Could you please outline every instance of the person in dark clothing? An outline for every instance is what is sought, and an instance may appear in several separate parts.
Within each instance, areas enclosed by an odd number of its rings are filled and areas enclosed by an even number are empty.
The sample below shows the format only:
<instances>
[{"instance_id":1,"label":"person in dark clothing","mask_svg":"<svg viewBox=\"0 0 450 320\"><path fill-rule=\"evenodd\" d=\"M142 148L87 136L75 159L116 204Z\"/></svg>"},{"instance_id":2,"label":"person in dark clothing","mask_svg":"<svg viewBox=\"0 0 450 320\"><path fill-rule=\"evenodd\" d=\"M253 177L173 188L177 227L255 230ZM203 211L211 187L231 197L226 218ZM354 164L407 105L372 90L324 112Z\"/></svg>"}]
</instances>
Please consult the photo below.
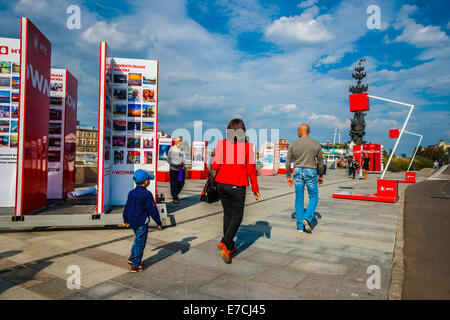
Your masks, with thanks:
<instances>
[{"instance_id":1,"label":"person in dark clothing","mask_svg":"<svg viewBox=\"0 0 450 320\"><path fill-rule=\"evenodd\" d=\"M233 240L242 222L245 204L246 188L249 184L249 177L250 179L253 193L256 200L260 199L257 177L256 165L254 161L253 150L252 144L246 141L245 132L245 125L241 119L232 119L227 126L227 135L226 140L219 140L216 148L211 168L217 172L215 179L217 183L217 190L224 210L223 223L223 237L217 246L223 260L227 264L231 263L231 256L236 250L235 244Z\"/></svg>"},{"instance_id":2,"label":"person in dark clothing","mask_svg":"<svg viewBox=\"0 0 450 320\"><path fill-rule=\"evenodd\" d=\"M180 200L179 195L183 188L184 187L186 174L184 159L184 153L182 149L181 150L182 137L177 137L175 141L175 145L171 147L169 151L167 160L170 166L170 189L174 204L178 204Z\"/></svg>"},{"instance_id":3,"label":"person in dark clothing","mask_svg":"<svg viewBox=\"0 0 450 320\"><path fill-rule=\"evenodd\" d=\"M366 153L364 156L363 160L363 164L362 166L364 179L367 179L370 166L370 158L368 154Z\"/></svg>"},{"instance_id":4,"label":"person in dark clothing","mask_svg":"<svg viewBox=\"0 0 450 320\"><path fill-rule=\"evenodd\" d=\"M354 180L355 178L356 170L360 167L358 161L357 162L354 156L351 160L351 162L349 166L349 170L351 170L351 173L353 177Z\"/></svg>"},{"instance_id":5,"label":"person in dark clothing","mask_svg":"<svg viewBox=\"0 0 450 320\"><path fill-rule=\"evenodd\" d=\"M128 262L131 266L131 272L138 272L143 270L143 266L141 263L144 249L146 245L148 230L148 224L151 216L158 226L158 230L162 230L162 225L160 217L153 195L147 188L149 186L151 177L146 171L139 169L134 174L133 178L137 187L129 192L126 204L123 213L124 226L132 228L136 237L132 247L130 256Z\"/></svg>"}]
</instances>

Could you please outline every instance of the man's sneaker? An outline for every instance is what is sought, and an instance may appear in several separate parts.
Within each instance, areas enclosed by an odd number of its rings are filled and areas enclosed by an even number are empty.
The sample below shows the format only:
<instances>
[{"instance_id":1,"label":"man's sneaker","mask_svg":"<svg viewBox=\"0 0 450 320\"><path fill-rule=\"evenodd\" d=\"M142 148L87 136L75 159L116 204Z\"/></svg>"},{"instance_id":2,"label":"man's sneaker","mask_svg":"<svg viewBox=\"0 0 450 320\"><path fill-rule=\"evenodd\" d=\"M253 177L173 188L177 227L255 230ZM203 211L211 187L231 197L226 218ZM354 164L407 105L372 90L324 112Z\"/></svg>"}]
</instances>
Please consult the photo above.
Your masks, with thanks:
<instances>
[{"instance_id":1,"label":"man's sneaker","mask_svg":"<svg viewBox=\"0 0 450 320\"><path fill-rule=\"evenodd\" d=\"M312 231L312 230L308 221L307 220L303 220L303 224L306 232L311 233Z\"/></svg>"},{"instance_id":2,"label":"man's sneaker","mask_svg":"<svg viewBox=\"0 0 450 320\"><path fill-rule=\"evenodd\" d=\"M133 267L132 265L131 270L131 272L135 273L136 272L140 272L144 270L144 266L142 263L137 267Z\"/></svg>"},{"instance_id":3,"label":"man's sneaker","mask_svg":"<svg viewBox=\"0 0 450 320\"><path fill-rule=\"evenodd\" d=\"M217 245L217 247L220 252L221 256L225 263L229 264L231 262L230 258L229 253L224 243L223 242L219 242Z\"/></svg>"}]
</instances>

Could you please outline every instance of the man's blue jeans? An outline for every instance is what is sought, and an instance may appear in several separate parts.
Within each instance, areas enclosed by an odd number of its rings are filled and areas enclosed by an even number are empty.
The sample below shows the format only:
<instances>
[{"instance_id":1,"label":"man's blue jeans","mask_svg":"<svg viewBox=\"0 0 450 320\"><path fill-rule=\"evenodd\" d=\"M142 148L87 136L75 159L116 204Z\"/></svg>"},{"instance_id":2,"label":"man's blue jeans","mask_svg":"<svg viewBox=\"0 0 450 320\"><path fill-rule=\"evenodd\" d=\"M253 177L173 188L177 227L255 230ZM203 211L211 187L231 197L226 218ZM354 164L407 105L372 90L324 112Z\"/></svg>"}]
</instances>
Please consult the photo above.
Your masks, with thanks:
<instances>
[{"instance_id":1,"label":"man's blue jeans","mask_svg":"<svg viewBox=\"0 0 450 320\"><path fill-rule=\"evenodd\" d=\"M295 168L293 174L293 182L294 180L296 194L295 207L297 223L297 228L304 231L303 220L307 220L311 225L311 222L314 217L315 210L318 203L318 180L317 169L307 168ZM304 209L304 188L306 184L308 192L309 198L309 202L306 211Z\"/></svg>"},{"instance_id":2,"label":"man's blue jeans","mask_svg":"<svg viewBox=\"0 0 450 320\"><path fill-rule=\"evenodd\" d=\"M143 252L146 245L148 232L148 226L149 225L145 224L139 228L133 229L136 237L132 247L131 252L130 260L132 260L132 268L137 268L140 264L143 256Z\"/></svg>"}]
</instances>

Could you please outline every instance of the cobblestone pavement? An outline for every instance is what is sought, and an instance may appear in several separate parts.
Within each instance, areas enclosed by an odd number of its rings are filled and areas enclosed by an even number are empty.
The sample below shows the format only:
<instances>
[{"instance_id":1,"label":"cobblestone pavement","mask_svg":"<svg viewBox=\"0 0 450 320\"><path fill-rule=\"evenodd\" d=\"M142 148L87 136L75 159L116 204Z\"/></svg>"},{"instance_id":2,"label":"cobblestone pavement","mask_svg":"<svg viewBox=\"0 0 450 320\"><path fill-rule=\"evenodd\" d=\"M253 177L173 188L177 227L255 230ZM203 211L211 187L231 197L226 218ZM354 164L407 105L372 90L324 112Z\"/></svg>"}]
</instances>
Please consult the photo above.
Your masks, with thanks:
<instances>
[{"instance_id":1,"label":"cobblestone pavement","mask_svg":"<svg viewBox=\"0 0 450 320\"><path fill-rule=\"evenodd\" d=\"M222 208L219 202L208 204L199 202L199 196L205 181L187 180L179 206L168 203L169 218L173 225L159 232L152 227L144 254L145 272L130 273L127 259L133 240L133 230L118 228L91 228L26 231L0 231L0 299L269 299L386 299L388 294L400 201L394 204L338 199L331 198L334 192L344 190L376 193L376 180L379 175L371 174L368 180L349 179L343 170L328 170L324 185L320 186L319 203L315 215L312 234L297 232L294 216L294 189L287 186L284 175L259 177L261 200L255 202L249 189L243 221L236 238L238 249L229 266L222 261L216 247L222 232ZM366 269L372 265L380 267L381 289L368 289L366 282L370 275ZM72 265L79 266L81 274L81 289L68 289L67 280L72 275L66 271ZM163 192L169 202L168 183L158 183L158 193ZM417 179L423 180L428 172L418 172ZM404 174L388 174L386 178L400 178ZM400 193L404 192L407 184L399 184Z\"/></svg>"}]
</instances>

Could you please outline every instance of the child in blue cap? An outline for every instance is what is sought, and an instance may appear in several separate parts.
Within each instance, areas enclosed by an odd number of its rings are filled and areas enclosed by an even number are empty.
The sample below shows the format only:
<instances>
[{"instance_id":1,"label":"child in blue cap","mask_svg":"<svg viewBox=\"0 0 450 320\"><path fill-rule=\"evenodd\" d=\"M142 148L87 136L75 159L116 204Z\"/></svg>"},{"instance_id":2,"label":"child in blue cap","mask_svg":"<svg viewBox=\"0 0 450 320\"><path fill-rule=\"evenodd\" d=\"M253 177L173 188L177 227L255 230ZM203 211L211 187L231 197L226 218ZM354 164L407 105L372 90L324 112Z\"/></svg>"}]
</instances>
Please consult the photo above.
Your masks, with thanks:
<instances>
[{"instance_id":1,"label":"child in blue cap","mask_svg":"<svg viewBox=\"0 0 450 320\"><path fill-rule=\"evenodd\" d=\"M143 255L143 251L146 245L148 230L149 217L151 216L158 226L158 230L162 230L162 225L158 210L152 194L147 188L154 176L150 176L147 172L139 168L134 174L133 178L137 187L129 192L123 214L124 224L125 227L131 227L134 231L136 237L133 245L131 249L131 254L127 262L131 265L131 272L138 272L143 270L143 266L141 262Z\"/></svg>"}]
</instances>

